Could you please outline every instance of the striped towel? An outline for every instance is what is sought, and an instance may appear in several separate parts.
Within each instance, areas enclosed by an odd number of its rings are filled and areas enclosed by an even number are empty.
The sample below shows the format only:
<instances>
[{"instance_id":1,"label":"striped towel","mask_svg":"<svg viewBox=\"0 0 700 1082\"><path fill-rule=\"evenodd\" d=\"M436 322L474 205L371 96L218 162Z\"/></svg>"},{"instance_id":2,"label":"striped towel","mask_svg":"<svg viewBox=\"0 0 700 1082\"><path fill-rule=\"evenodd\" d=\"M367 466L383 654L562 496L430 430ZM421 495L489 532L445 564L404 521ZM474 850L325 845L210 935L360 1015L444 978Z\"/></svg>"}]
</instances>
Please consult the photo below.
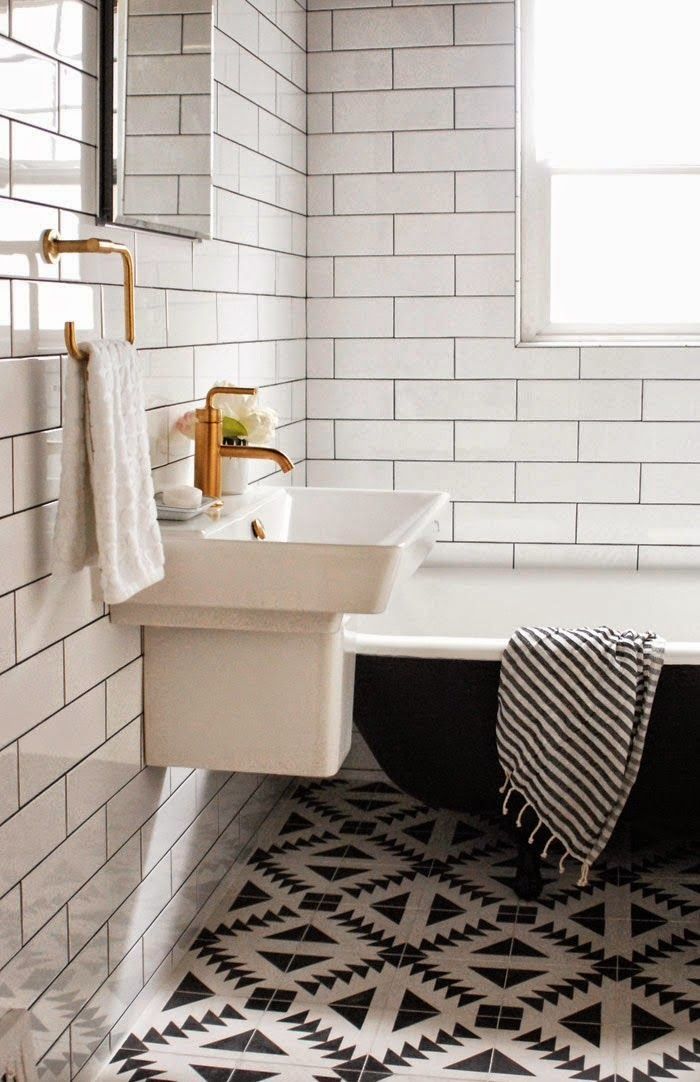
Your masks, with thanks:
<instances>
[{"instance_id":1,"label":"striped towel","mask_svg":"<svg viewBox=\"0 0 700 1082\"><path fill-rule=\"evenodd\" d=\"M501 664L497 725L498 755L505 774L503 814L514 792L523 799L517 823L529 807L537 818L529 839L532 844L540 828L547 840L542 857L555 839L565 848L559 871L569 855L582 864L579 886L586 886L589 868L605 847L638 773L651 709L664 657L664 642L651 633L619 632L606 627L569 629L546 627L520 627L508 641Z\"/></svg>"}]
</instances>

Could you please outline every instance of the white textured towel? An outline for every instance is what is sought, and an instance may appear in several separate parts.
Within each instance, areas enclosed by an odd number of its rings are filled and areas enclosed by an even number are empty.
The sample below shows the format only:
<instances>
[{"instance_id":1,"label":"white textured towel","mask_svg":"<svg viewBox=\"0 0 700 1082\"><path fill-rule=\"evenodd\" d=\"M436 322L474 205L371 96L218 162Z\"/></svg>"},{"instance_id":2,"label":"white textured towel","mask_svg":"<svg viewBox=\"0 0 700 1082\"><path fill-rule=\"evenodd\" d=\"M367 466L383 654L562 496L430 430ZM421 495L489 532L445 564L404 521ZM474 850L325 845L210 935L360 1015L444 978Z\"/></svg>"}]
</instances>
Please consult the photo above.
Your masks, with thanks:
<instances>
[{"instance_id":1,"label":"white textured towel","mask_svg":"<svg viewBox=\"0 0 700 1082\"><path fill-rule=\"evenodd\" d=\"M77 572L89 564L98 563L104 602L119 603L163 578L164 556L156 516L143 394L137 352L131 344L119 341L97 340L86 345L90 357L87 363L68 357L65 377L61 484L53 550L53 569L56 574Z\"/></svg>"}]
</instances>

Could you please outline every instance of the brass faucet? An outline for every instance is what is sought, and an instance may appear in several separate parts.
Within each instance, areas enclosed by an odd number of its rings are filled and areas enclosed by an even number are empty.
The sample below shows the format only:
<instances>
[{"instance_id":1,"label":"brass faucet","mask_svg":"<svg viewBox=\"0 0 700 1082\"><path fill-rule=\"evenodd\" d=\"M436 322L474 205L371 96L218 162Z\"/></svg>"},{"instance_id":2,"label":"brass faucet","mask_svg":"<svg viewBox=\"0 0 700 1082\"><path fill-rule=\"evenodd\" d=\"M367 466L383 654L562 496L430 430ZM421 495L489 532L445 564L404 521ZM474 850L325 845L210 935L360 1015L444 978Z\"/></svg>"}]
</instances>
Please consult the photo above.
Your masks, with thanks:
<instances>
[{"instance_id":1,"label":"brass faucet","mask_svg":"<svg viewBox=\"0 0 700 1082\"><path fill-rule=\"evenodd\" d=\"M214 386L208 391L205 407L196 409L194 479L195 486L201 489L204 496L219 498L222 492L222 480L221 461L222 457L238 458L267 459L277 463L284 473L290 472L295 464L281 451L273 447L252 445L227 445L223 443L223 411L212 405L213 397L219 394L257 395L257 388L220 386Z\"/></svg>"}]
</instances>

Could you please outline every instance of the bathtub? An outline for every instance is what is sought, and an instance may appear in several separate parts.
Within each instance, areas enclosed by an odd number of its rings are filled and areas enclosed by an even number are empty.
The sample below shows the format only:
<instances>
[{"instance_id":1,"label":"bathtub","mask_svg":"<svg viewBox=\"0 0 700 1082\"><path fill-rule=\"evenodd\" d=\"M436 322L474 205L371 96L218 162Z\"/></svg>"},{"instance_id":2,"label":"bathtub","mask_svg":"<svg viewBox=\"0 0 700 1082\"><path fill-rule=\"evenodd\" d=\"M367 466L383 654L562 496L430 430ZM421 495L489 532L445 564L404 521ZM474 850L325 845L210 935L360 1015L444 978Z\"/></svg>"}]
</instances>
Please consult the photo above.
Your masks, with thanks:
<instances>
[{"instance_id":1,"label":"bathtub","mask_svg":"<svg viewBox=\"0 0 700 1082\"><path fill-rule=\"evenodd\" d=\"M700 776L700 573L693 571L649 571L561 569L517 570L451 566L423 568L397 589L389 607L383 614L350 618L345 629L347 648L356 654L354 721L383 769L403 790L433 806L483 813L499 811L498 789L502 780L496 755L495 724L500 659L510 632L521 624L566 626L606 624L614 627L656 631L667 640L665 662L658 687L639 776L627 806L630 813L693 817L698 809L697 789Z\"/></svg>"}]
</instances>

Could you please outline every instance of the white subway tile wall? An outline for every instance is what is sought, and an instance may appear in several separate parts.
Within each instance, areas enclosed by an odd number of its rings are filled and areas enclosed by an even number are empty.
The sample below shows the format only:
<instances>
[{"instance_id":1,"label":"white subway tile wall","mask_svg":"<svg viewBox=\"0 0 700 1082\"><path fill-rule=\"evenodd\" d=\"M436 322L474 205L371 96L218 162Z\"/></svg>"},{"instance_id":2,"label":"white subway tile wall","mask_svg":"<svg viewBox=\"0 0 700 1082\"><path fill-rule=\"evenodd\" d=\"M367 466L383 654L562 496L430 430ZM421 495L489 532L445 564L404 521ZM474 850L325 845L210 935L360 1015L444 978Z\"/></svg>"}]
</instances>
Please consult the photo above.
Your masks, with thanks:
<instances>
[{"instance_id":1,"label":"white subway tile wall","mask_svg":"<svg viewBox=\"0 0 700 1082\"><path fill-rule=\"evenodd\" d=\"M700 358L699 348L603 347L514 347L515 243L515 4L429 0L308 0L308 71L310 130L308 228L308 480L314 484L441 488L451 492L454 513L443 516L436 560L511 565L652 566L656 549L659 566L696 564L700 499Z\"/></svg>"},{"instance_id":2,"label":"white subway tile wall","mask_svg":"<svg viewBox=\"0 0 700 1082\"><path fill-rule=\"evenodd\" d=\"M156 482L191 480L192 444L173 430L173 422L220 379L258 384L282 415L278 442L299 461L294 480L303 483L305 448L305 10L294 0L275 5L219 0L213 55L219 87L215 196L220 213L213 240L207 242L95 225L96 85L96 7L85 0L12 1L12 37L5 4L0 4L0 140L0 611L0 980L4 1002L31 1008L42 1074L56 1082L92 1077L93 1065L124 1033L134 1001L180 957L182 937L195 932L199 913L277 794L261 776L144 767L142 745L142 662L139 630L111 626L101 603L93 600L89 572L59 581L49 576L51 539L60 469L62 325L73 317L82 337L122 334L121 265L114 257L72 256L51 267L38 257L42 229L59 229L67 237L103 235L128 243L136 255L137 319ZM210 2L198 0L173 5L173 18L155 33L146 3L129 4L142 36L132 38L135 88L141 94L183 38L191 85L183 70L176 107L152 85L129 121L129 135L145 141L161 131L154 153L175 152L174 132L188 154L209 128L209 99L196 79L203 31L208 36ZM163 211L164 182L138 176L141 193ZM197 191L181 192L178 210L195 215Z\"/></svg>"}]
</instances>

